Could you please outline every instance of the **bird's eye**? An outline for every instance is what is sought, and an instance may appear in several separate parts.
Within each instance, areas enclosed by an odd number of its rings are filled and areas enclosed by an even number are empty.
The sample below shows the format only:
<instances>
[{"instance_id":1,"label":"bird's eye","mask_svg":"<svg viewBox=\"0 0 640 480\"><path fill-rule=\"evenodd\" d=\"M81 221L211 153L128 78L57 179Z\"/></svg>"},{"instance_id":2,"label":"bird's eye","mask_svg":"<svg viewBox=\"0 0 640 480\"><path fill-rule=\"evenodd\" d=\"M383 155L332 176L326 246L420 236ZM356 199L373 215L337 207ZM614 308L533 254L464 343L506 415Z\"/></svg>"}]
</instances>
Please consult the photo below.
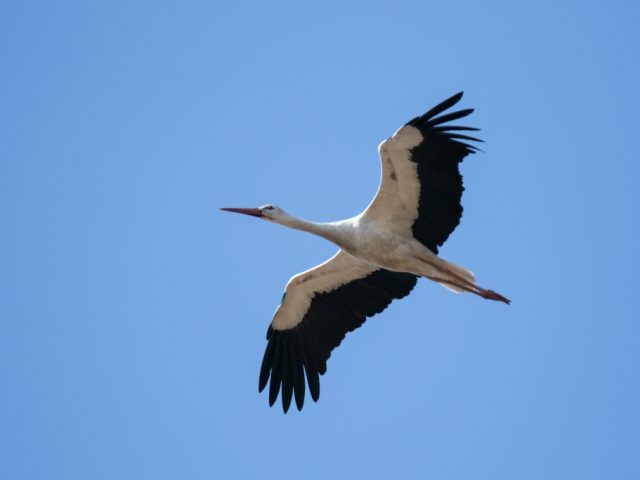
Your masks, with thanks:
<instances>
[{"instance_id":1,"label":"bird's eye","mask_svg":"<svg viewBox=\"0 0 640 480\"><path fill-rule=\"evenodd\" d=\"M275 208L272 206L267 206L266 205L265 210L272 210Z\"/></svg>"}]
</instances>

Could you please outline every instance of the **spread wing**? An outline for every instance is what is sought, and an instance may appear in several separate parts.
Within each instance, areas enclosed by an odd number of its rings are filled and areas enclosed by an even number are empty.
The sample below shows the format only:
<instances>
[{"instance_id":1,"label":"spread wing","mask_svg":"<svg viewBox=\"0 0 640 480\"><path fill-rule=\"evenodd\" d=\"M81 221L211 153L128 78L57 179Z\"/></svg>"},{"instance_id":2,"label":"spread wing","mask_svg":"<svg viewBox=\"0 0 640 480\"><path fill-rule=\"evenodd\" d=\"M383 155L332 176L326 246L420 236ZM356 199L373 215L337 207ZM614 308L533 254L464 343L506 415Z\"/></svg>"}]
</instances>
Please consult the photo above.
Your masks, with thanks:
<instances>
[{"instance_id":1,"label":"spread wing","mask_svg":"<svg viewBox=\"0 0 640 480\"><path fill-rule=\"evenodd\" d=\"M265 388L270 378L269 403L273 406L281 390L283 411L287 412L294 393L297 408L302 410L305 394L305 377L312 399L317 402L319 395L319 376L326 372L326 363L333 349L339 345L346 334L362 325L367 318L381 312L395 299L404 298L417 283L417 277L411 274L385 270L357 259L341 249L334 257L316 267L292 277L287 284L281 305L277 309L267 333L268 342L262 364L259 380L259 392Z\"/></svg>"},{"instance_id":2,"label":"spread wing","mask_svg":"<svg viewBox=\"0 0 640 480\"><path fill-rule=\"evenodd\" d=\"M467 109L437 116L458 102L464 93L460 92L434 107L423 115L411 120L378 147L383 171L379 190L364 214L367 219L380 222L406 236L412 236L435 253L459 224L462 213L461 197L464 189L458 166L466 156L478 149L463 141L482 141L457 132L479 130L475 128L443 124L466 116L474 110Z\"/></svg>"}]
</instances>

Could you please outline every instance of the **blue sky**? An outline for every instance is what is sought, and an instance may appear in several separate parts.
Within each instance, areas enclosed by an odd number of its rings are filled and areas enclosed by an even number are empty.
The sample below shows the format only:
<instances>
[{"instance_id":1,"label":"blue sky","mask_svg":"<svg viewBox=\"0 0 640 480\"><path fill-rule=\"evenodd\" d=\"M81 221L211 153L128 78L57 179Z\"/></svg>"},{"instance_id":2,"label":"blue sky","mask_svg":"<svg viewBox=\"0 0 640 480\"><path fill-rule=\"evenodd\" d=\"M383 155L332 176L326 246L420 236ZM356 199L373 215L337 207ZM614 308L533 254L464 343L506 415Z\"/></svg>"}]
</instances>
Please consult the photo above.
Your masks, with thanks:
<instances>
[{"instance_id":1,"label":"blue sky","mask_svg":"<svg viewBox=\"0 0 640 480\"><path fill-rule=\"evenodd\" d=\"M0 9L0 160L0 478L13 479L335 478L562 479L640 479L640 336L638 227L640 159L638 143L640 12L636 2L209 2L61 2L6 2ZM347 338L330 359L319 402L285 415L256 392L265 332L288 277L328 258L336 249L321 239L252 219L218 212L218 207L275 203L298 216L321 221L348 217L362 210L376 190L379 176L376 146L402 124L458 90L466 91L461 106L477 108L467 123L480 127L484 151L462 164L466 186L463 222L441 250L443 257L474 270L480 283L513 299L511 306L453 294L427 281Z\"/></svg>"}]
</instances>

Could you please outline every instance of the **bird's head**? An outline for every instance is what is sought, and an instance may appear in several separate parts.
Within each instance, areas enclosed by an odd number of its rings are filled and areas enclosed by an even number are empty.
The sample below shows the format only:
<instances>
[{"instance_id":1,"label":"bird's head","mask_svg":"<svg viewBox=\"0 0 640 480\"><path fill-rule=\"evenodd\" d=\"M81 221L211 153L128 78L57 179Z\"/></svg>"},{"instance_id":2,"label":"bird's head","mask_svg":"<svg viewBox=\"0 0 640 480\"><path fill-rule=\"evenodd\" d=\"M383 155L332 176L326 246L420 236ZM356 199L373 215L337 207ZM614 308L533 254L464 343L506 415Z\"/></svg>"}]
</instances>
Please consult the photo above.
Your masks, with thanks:
<instances>
[{"instance_id":1,"label":"bird's head","mask_svg":"<svg viewBox=\"0 0 640 480\"><path fill-rule=\"evenodd\" d=\"M221 208L221 210L253 216L263 219L273 221L277 221L287 215L282 209L274 205L269 204L256 208Z\"/></svg>"}]
</instances>

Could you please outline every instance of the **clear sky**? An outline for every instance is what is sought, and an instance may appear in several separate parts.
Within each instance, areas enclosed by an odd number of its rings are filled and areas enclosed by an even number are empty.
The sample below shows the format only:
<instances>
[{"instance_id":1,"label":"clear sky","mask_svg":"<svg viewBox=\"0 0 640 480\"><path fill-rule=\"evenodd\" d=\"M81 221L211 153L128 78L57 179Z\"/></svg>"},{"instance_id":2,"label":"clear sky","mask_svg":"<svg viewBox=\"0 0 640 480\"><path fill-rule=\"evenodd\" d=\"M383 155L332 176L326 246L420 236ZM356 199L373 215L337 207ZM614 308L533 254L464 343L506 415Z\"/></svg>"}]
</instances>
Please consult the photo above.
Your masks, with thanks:
<instances>
[{"instance_id":1,"label":"clear sky","mask_svg":"<svg viewBox=\"0 0 640 480\"><path fill-rule=\"evenodd\" d=\"M519 2L434 1L298 2L185 1L175 2L3 2L0 13L0 479L390 479L640 479L640 362L638 144L640 12L637 2ZM348 217L363 210L378 186L377 144L405 122L460 89L466 92L460 106L477 108L466 123L482 128L484 152L467 158L462 169L466 184L463 222L441 250L441 256L474 270L480 283L513 299L510 306L452 293L423 279L412 293L350 335L330 358L317 405L308 399L302 412L271 409L256 387L267 327L288 277L328 258L336 248L321 239L249 218L218 212L218 207L277 204L296 215L320 221Z\"/></svg>"}]
</instances>

